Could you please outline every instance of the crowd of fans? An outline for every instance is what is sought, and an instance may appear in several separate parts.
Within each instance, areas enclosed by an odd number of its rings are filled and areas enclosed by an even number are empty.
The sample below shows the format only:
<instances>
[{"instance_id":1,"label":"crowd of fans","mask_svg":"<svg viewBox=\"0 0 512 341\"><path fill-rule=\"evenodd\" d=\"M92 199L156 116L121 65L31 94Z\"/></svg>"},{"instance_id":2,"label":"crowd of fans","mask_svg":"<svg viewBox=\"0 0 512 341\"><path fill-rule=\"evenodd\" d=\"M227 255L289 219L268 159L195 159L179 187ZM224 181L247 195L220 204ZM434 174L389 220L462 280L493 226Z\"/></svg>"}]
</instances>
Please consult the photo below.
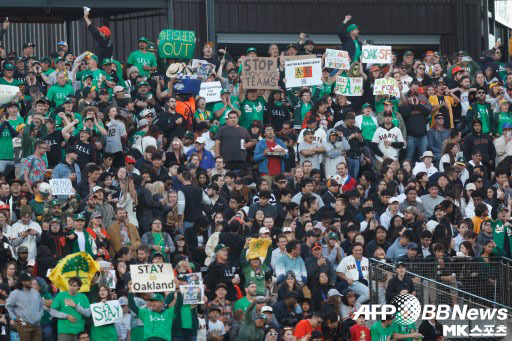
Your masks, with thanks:
<instances>
[{"instance_id":1,"label":"crowd of fans","mask_svg":"<svg viewBox=\"0 0 512 341\"><path fill-rule=\"evenodd\" d=\"M441 328L435 320L423 321L420 326L402 326L390 318L371 324L362 317L354 321L353 313L369 300L369 259L374 257L397 267L383 282L383 302L390 302L397 294L415 293L414 278L405 272L424 262L430 264L436 280L482 296L484 287L499 288L498 277L486 264L496 257L510 257L512 240L510 175L512 162L512 63L507 63L500 43L473 59L464 50L447 56L434 51L394 53L391 65L362 65L358 27L346 16L337 30L342 44L331 48L348 51L352 62L350 70L323 69L321 86L285 88L283 56L324 54L304 33L283 51L271 43L265 55L280 59L279 90L243 90L241 61L209 41L198 48L199 58L215 66L202 82L221 81L221 101L206 103L205 98L183 89L185 75L194 76L194 69L184 61L158 58L157 45L144 36L124 63L114 59L110 28L93 26L86 12L84 19L95 41L94 51L73 55L66 41L60 41L52 56L39 56L36 44L25 42L21 55L0 46L1 85L18 86L17 99L4 105L0 119L0 340L312 340L440 340ZM133 294L131 289L129 264L172 263L179 286L184 274L202 272L205 289L204 304L185 305L181 293ZM92 255L102 266L88 292L80 293L81 278L70 278L68 292L58 292L46 276L61 258L80 250ZM125 315L120 323L97 327L91 322L89 304L118 299ZM364 78L362 96L347 97L333 93L338 75ZM373 95L374 80L391 76L399 83L400 97ZM74 194L53 196L49 179L71 179ZM259 238L265 255L248 257L252 242ZM115 288L102 281L109 270L115 270ZM250 46L245 56L258 56L258 51ZM5 21L0 32L1 39L11 23ZM458 266L457 259L475 266Z\"/></svg>"}]
</instances>

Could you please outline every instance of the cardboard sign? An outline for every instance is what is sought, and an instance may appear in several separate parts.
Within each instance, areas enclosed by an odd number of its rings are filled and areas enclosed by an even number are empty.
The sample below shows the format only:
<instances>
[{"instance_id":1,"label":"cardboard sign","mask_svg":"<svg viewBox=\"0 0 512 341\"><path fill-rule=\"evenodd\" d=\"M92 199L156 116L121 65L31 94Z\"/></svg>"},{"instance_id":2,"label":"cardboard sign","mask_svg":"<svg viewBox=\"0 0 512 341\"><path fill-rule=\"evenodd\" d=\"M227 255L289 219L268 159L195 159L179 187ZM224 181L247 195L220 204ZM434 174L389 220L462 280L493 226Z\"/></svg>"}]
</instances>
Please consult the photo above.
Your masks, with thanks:
<instances>
[{"instance_id":1,"label":"cardboard sign","mask_svg":"<svg viewBox=\"0 0 512 341\"><path fill-rule=\"evenodd\" d=\"M243 85L244 89L263 89L267 90L278 89L279 74L277 58L267 57L244 57L242 61Z\"/></svg>"},{"instance_id":2,"label":"cardboard sign","mask_svg":"<svg viewBox=\"0 0 512 341\"><path fill-rule=\"evenodd\" d=\"M391 46L383 46L367 45L363 45L362 52L362 63L379 64L388 64L392 63L392 57Z\"/></svg>"},{"instance_id":3,"label":"cardboard sign","mask_svg":"<svg viewBox=\"0 0 512 341\"><path fill-rule=\"evenodd\" d=\"M18 87L16 86L4 85L0 85L0 105L1 105L5 104L14 100L18 92L20 91Z\"/></svg>"},{"instance_id":4,"label":"cardboard sign","mask_svg":"<svg viewBox=\"0 0 512 341\"><path fill-rule=\"evenodd\" d=\"M93 322L96 327L122 321L123 311L118 300L111 300L104 303L98 303L90 304L91 315Z\"/></svg>"},{"instance_id":5,"label":"cardboard sign","mask_svg":"<svg viewBox=\"0 0 512 341\"><path fill-rule=\"evenodd\" d=\"M54 196L59 195L73 195L75 192L72 186L71 180L69 179L49 179L49 184L51 188L53 197Z\"/></svg>"},{"instance_id":6,"label":"cardboard sign","mask_svg":"<svg viewBox=\"0 0 512 341\"><path fill-rule=\"evenodd\" d=\"M202 299L204 295L204 286L205 285L202 284L198 285L182 285L180 286L180 290L183 296L183 305L201 304L205 303L202 300Z\"/></svg>"},{"instance_id":7,"label":"cardboard sign","mask_svg":"<svg viewBox=\"0 0 512 341\"><path fill-rule=\"evenodd\" d=\"M398 84L396 80L392 78L381 78L375 80L373 94L376 95L388 95L398 97L400 96L400 89L398 88Z\"/></svg>"},{"instance_id":8,"label":"cardboard sign","mask_svg":"<svg viewBox=\"0 0 512 341\"><path fill-rule=\"evenodd\" d=\"M197 76L198 79L203 80L207 79L209 75L211 75L215 70L215 65L207 62L206 60L193 59L191 64L192 70Z\"/></svg>"},{"instance_id":9,"label":"cardboard sign","mask_svg":"<svg viewBox=\"0 0 512 341\"><path fill-rule=\"evenodd\" d=\"M335 94L347 96L362 96L363 92L363 78L361 77L354 78L348 77L342 77L338 76L336 79L335 88Z\"/></svg>"},{"instance_id":10,"label":"cardboard sign","mask_svg":"<svg viewBox=\"0 0 512 341\"><path fill-rule=\"evenodd\" d=\"M135 265L130 265L130 270L132 281L132 290L136 293L148 293L169 291L173 291L175 290L173 269L171 264L139 264Z\"/></svg>"},{"instance_id":11,"label":"cardboard sign","mask_svg":"<svg viewBox=\"0 0 512 341\"><path fill-rule=\"evenodd\" d=\"M220 93L222 89L222 86L219 80L215 82L202 82L199 94L201 97L205 98L207 104L208 103L221 101Z\"/></svg>"},{"instance_id":12,"label":"cardboard sign","mask_svg":"<svg viewBox=\"0 0 512 341\"><path fill-rule=\"evenodd\" d=\"M328 49L326 49L325 66L326 68L339 69L344 69L342 70L350 69L350 57L347 51Z\"/></svg>"},{"instance_id":13,"label":"cardboard sign","mask_svg":"<svg viewBox=\"0 0 512 341\"><path fill-rule=\"evenodd\" d=\"M319 58L312 59L308 59L287 61L285 64L285 69L286 87L289 88L304 86L318 85L322 84L321 76L322 68L322 60Z\"/></svg>"},{"instance_id":14,"label":"cardboard sign","mask_svg":"<svg viewBox=\"0 0 512 341\"><path fill-rule=\"evenodd\" d=\"M286 56L281 56L280 58L284 60L286 63L286 61L295 60L309 59L313 59L317 57L316 55L312 54L310 55L304 55Z\"/></svg>"},{"instance_id":15,"label":"cardboard sign","mask_svg":"<svg viewBox=\"0 0 512 341\"><path fill-rule=\"evenodd\" d=\"M160 58L176 58L191 59L194 54L196 43L196 36L194 31L174 30L166 29L161 31L158 37L158 53Z\"/></svg>"}]
</instances>

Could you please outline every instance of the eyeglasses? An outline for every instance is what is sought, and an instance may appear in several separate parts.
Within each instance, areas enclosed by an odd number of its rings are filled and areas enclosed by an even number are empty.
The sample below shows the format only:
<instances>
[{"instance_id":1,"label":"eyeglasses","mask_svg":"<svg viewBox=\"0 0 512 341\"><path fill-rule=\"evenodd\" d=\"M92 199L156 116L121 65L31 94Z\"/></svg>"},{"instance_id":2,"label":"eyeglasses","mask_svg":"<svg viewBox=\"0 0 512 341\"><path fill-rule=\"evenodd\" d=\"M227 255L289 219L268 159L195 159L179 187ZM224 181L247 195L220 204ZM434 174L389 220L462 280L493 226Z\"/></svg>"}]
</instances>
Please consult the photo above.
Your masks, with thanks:
<instances>
[{"instance_id":1,"label":"eyeglasses","mask_svg":"<svg viewBox=\"0 0 512 341\"><path fill-rule=\"evenodd\" d=\"M485 94L485 92L483 91L477 91L477 94Z\"/></svg>"}]
</instances>

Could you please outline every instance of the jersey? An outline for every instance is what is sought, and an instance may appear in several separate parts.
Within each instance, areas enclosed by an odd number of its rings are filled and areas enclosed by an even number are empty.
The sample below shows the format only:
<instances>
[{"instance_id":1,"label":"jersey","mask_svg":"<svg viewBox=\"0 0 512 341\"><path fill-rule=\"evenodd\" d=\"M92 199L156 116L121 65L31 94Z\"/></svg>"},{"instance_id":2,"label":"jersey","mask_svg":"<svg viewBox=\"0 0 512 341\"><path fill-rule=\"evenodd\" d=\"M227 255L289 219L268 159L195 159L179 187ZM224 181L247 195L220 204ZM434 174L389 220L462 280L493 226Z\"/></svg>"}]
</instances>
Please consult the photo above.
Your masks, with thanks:
<instances>
[{"instance_id":1,"label":"jersey","mask_svg":"<svg viewBox=\"0 0 512 341\"><path fill-rule=\"evenodd\" d=\"M400 129L398 127L394 127L390 129L387 129L383 127L379 127L375 132L373 137L371 141L373 143L377 143L380 151L384 154L383 157L376 155L377 160L382 162L384 158L389 158L394 160L398 160L399 150L392 146L386 146L384 141L390 141L391 143L398 142L404 142L404 139Z\"/></svg>"},{"instance_id":2,"label":"jersey","mask_svg":"<svg viewBox=\"0 0 512 341\"><path fill-rule=\"evenodd\" d=\"M150 77L150 71L144 69L144 64L152 67L157 66L156 58L152 52L143 52L138 50L131 53L128 58L127 61L128 64L136 66L138 69L140 74L143 76Z\"/></svg>"}]
</instances>

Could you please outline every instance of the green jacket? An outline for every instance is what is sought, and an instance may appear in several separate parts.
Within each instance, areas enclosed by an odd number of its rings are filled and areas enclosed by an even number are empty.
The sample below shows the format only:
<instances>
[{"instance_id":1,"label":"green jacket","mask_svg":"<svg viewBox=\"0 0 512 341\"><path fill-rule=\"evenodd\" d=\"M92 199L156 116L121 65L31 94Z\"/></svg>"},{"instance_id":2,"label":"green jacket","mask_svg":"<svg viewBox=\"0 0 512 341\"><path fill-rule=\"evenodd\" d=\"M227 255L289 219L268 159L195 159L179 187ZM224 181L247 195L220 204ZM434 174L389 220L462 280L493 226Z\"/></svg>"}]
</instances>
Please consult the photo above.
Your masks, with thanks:
<instances>
[{"instance_id":1,"label":"green jacket","mask_svg":"<svg viewBox=\"0 0 512 341\"><path fill-rule=\"evenodd\" d=\"M34 154L35 150L35 142L39 139L45 140L47 133L47 129L45 124L42 124L38 133L36 137L30 136L30 124L28 124L23 128L22 139L22 157L24 158Z\"/></svg>"},{"instance_id":2,"label":"green jacket","mask_svg":"<svg viewBox=\"0 0 512 341\"><path fill-rule=\"evenodd\" d=\"M259 341L263 340L264 336L264 328L257 328L253 319L252 315L252 311L254 310L256 304L254 301L248 308L245 313L245 319L244 323L241 328L239 336L237 341Z\"/></svg>"},{"instance_id":3,"label":"green jacket","mask_svg":"<svg viewBox=\"0 0 512 341\"><path fill-rule=\"evenodd\" d=\"M497 244L493 251L500 255L505 255L505 234L507 234L509 243L510 250L512 250L512 227L504 224L501 220L491 221L491 224L493 232L493 241Z\"/></svg>"},{"instance_id":4,"label":"green jacket","mask_svg":"<svg viewBox=\"0 0 512 341\"><path fill-rule=\"evenodd\" d=\"M172 333L173 336L182 336L182 329L183 323L182 319L187 315L185 314L186 310L190 309L191 315L192 321L191 319L191 324L192 328L190 329L193 336L197 336L197 331L199 328L199 323L197 313L197 306L181 305L180 309L175 311L175 318L173 322ZM166 297L164 301L165 306L171 303L174 299L174 291Z\"/></svg>"},{"instance_id":5,"label":"green jacket","mask_svg":"<svg viewBox=\"0 0 512 341\"><path fill-rule=\"evenodd\" d=\"M472 123L474 119L479 118L478 108L478 104L478 102L471 103L471 108L467 111L466 116L466 127L472 127ZM494 113L490 104L488 103L484 103L484 104L487 108L487 115L488 115L490 131L488 132L483 132L486 133L493 134L496 132L497 126L496 127L497 122L494 117Z\"/></svg>"},{"instance_id":6,"label":"green jacket","mask_svg":"<svg viewBox=\"0 0 512 341\"><path fill-rule=\"evenodd\" d=\"M289 100L293 107L293 111L294 129L301 129L302 125L302 118L301 113L302 109L305 104L302 100L295 95L295 89L287 89L287 95ZM316 88L311 89L312 94L311 99L311 105L319 100L319 96L322 91L315 90Z\"/></svg>"},{"instance_id":7,"label":"green jacket","mask_svg":"<svg viewBox=\"0 0 512 341\"><path fill-rule=\"evenodd\" d=\"M86 252L94 258L96 256L94 255L92 246L94 242L93 238L88 234L85 229L83 231L85 239L85 249L84 251ZM80 252L81 251L78 244L78 238L76 235L74 227L70 232L75 234L75 239L72 243L72 253Z\"/></svg>"}]
</instances>

